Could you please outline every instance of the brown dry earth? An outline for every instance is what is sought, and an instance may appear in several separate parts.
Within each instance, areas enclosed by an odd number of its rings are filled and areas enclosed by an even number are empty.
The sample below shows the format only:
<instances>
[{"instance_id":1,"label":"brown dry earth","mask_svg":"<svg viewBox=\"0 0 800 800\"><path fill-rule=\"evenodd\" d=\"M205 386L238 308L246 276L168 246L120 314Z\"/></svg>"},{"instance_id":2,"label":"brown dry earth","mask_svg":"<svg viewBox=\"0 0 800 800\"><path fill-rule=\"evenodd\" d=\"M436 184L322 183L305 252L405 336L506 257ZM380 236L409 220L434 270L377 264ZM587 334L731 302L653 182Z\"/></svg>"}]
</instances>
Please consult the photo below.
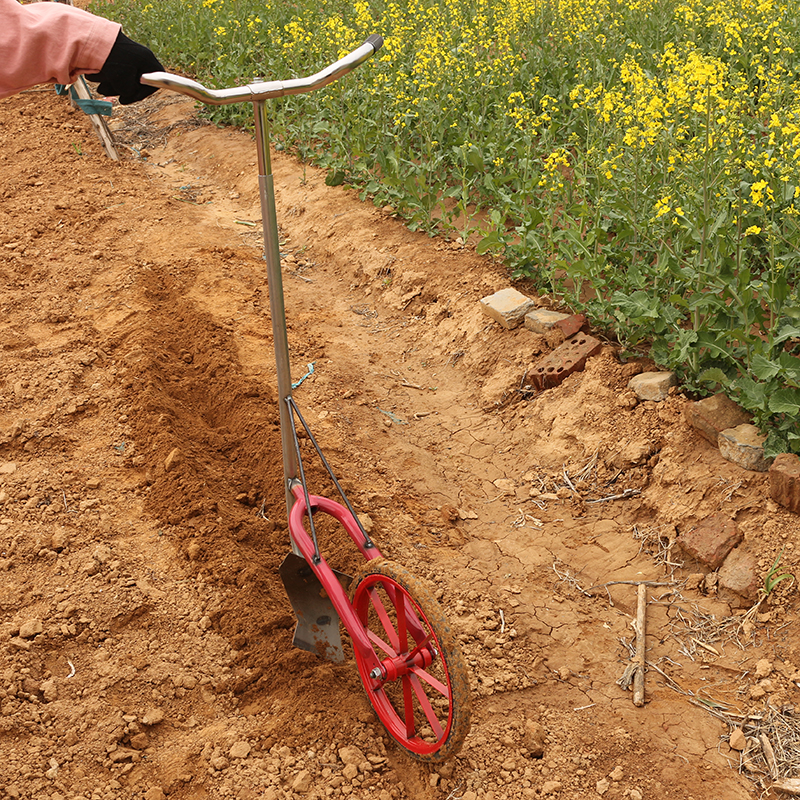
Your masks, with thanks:
<instances>
[{"instance_id":1,"label":"brown dry earth","mask_svg":"<svg viewBox=\"0 0 800 800\"><path fill-rule=\"evenodd\" d=\"M291 646L294 619L277 573L287 547L267 285L257 222L255 148L248 134L202 124L190 103L159 94L116 118L124 161L107 160L85 117L45 88L0 102L0 751L0 797L55 800L350 798L637 800L745 800L768 786L761 750L753 746L741 774L728 727L712 710L748 714L797 702L800 661L796 587L784 581L748 622L735 602L685 585L668 539L715 512L735 519L765 574L783 547L782 570L798 572L798 519L767 500L766 477L731 465L681 420L686 398L678 394L659 404L634 402L626 383L645 363L622 364L611 345L555 390L522 395L526 371L554 344L525 330L505 331L482 315L478 299L509 284L503 268L448 243L409 233L400 222L282 153L274 159L294 379L315 368L294 395L381 549L429 582L458 633L472 676L473 727L458 758L433 768L413 761L388 740L365 698L353 661L337 666ZM630 659L637 581L658 583L648 588L647 705L638 709L617 682ZM323 545L337 568L353 572L359 558L333 535ZM329 494L330 482L313 466L312 490Z\"/></svg>"}]
</instances>

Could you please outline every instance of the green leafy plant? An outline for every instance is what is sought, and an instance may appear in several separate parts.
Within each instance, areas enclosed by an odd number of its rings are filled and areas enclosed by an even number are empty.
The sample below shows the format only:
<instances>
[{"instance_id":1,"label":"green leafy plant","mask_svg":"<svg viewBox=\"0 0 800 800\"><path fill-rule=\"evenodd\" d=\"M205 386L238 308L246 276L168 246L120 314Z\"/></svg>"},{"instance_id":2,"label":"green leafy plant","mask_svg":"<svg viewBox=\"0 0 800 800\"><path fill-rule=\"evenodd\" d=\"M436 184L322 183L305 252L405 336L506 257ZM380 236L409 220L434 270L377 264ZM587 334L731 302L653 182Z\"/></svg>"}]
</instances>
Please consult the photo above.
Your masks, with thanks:
<instances>
[{"instance_id":1,"label":"green leafy plant","mask_svg":"<svg viewBox=\"0 0 800 800\"><path fill-rule=\"evenodd\" d=\"M127 32L149 45L164 62L215 87L311 73L379 31L386 45L355 74L310 95L286 97L269 105L275 145L327 170L330 185L356 186L362 198L390 208L412 229L477 241L477 251L504 259L512 278L524 278L587 316L631 352L650 352L658 364L677 372L684 387L700 394L723 391L747 409L766 437L765 453L800 452L800 59L800 14L783 0L744 4L733 0L602 0L593 4L555 3L551 0L297 0L289 4L260 0L96 0L93 10L123 23ZM249 127L251 114L245 105L217 107L207 113L216 121Z\"/></svg>"},{"instance_id":2,"label":"green leafy plant","mask_svg":"<svg viewBox=\"0 0 800 800\"><path fill-rule=\"evenodd\" d=\"M765 596L769 596L779 583L787 579L794 583L794 575L788 573L778 574L780 562L783 556L785 547L779 554L765 577L763 591Z\"/></svg>"}]
</instances>

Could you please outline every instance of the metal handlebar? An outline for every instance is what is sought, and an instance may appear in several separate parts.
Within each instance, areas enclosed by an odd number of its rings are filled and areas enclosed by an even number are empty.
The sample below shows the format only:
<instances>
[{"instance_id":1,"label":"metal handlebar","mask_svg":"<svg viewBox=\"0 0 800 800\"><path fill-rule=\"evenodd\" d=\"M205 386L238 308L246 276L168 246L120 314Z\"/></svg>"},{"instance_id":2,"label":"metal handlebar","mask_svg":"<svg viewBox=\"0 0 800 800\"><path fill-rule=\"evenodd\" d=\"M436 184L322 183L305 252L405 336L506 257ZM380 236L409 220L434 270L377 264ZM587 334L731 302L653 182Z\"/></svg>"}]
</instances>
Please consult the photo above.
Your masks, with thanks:
<instances>
[{"instance_id":1,"label":"metal handlebar","mask_svg":"<svg viewBox=\"0 0 800 800\"><path fill-rule=\"evenodd\" d=\"M141 83L158 88L163 88L187 95L207 105L223 105L246 101L253 102L278 97L309 92L331 83L356 68L374 54L383 44L383 37L378 34L372 34L355 50L312 76L282 81L259 81L245 86L216 90L207 88L198 82L181 76L165 72L156 72L143 74L140 79Z\"/></svg>"}]
</instances>

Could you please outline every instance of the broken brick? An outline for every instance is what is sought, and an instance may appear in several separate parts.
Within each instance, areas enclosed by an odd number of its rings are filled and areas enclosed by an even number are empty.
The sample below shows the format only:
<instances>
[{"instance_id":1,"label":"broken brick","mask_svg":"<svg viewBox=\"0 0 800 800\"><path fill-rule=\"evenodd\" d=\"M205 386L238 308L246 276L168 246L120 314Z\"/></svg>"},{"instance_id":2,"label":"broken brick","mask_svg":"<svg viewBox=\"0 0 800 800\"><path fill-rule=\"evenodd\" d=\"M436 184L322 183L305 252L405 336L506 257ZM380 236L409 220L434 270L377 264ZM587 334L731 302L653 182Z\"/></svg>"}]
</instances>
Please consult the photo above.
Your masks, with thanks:
<instances>
[{"instance_id":1,"label":"broken brick","mask_svg":"<svg viewBox=\"0 0 800 800\"><path fill-rule=\"evenodd\" d=\"M687 556L712 571L717 570L729 554L743 540L743 534L731 519L720 514L715 514L705 519L693 528L678 535L676 543Z\"/></svg>"},{"instance_id":2,"label":"broken brick","mask_svg":"<svg viewBox=\"0 0 800 800\"><path fill-rule=\"evenodd\" d=\"M797 454L784 453L777 456L769 469L769 489L771 498L794 513L800 513L800 458Z\"/></svg>"},{"instance_id":3,"label":"broken brick","mask_svg":"<svg viewBox=\"0 0 800 800\"><path fill-rule=\"evenodd\" d=\"M600 352L602 344L597 338L584 334L577 334L560 345L537 364L531 374L532 381L540 390L558 385L570 375L583 369L588 358Z\"/></svg>"},{"instance_id":4,"label":"broken brick","mask_svg":"<svg viewBox=\"0 0 800 800\"><path fill-rule=\"evenodd\" d=\"M685 420L713 445L717 447L719 432L751 421L751 416L733 401L723 394L718 394L687 405L684 412Z\"/></svg>"},{"instance_id":5,"label":"broken brick","mask_svg":"<svg viewBox=\"0 0 800 800\"><path fill-rule=\"evenodd\" d=\"M580 331L586 323L586 318L584 314L575 314L555 322L554 326L561 330L565 339L567 339Z\"/></svg>"}]
</instances>

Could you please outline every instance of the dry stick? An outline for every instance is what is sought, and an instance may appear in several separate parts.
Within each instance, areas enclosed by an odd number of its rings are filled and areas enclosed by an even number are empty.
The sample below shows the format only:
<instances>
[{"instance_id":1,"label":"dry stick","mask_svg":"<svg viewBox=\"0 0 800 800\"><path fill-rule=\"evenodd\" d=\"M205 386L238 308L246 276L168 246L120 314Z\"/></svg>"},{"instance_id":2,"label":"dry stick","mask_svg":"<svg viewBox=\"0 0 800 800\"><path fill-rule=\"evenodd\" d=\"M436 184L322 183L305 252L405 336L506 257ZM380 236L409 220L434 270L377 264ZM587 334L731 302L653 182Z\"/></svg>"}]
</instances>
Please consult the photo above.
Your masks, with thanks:
<instances>
[{"instance_id":1,"label":"dry stick","mask_svg":"<svg viewBox=\"0 0 800 800\"><path fill-rule=\"evenodd\" d=\"M759 738L763 754L768 767L770 777L774 779L778 777L778 769L774 751L768 738L765 733L761 733Z\"/></svg>"},{"instance_id":2,"label":"dry stick","mask_svg":"<svg viewBox=\"0 0 800 800\"><path fill-rule=\"evenodd\" d=\"M637 593L637 613L635 625L636 637L636 643L635 662L637 666L633 682L633 702L635 706L642 707L645 703L645 670L646 662L645 633L646 629L645 616L647 586L643 583L639 583Z\"/></svg>"}]
</instances>

